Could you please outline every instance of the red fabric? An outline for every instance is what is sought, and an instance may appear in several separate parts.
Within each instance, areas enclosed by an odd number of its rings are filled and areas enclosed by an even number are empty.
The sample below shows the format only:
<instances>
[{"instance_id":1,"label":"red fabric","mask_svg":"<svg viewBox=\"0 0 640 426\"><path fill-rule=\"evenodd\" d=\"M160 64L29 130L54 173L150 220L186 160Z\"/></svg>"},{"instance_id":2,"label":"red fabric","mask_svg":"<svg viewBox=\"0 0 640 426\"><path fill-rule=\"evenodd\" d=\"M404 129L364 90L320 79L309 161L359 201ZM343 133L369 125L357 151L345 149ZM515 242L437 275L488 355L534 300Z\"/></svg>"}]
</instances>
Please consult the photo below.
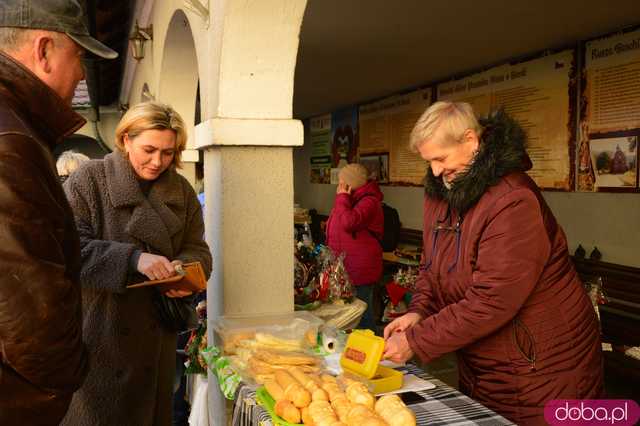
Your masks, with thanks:
<instances>
[{"instance_id":1,"label":"red fabric","mask_svg":"<svg viewBox=\"0 0 640 426\"><path fill-rule=\"evenodd\" d=\"M345 267L354 285L371 284L379 280L382 273L382 249L380 244L373 234L381 238L383 234L384 220L382 205L383 195L375 181L370 181L350 194L336 194L334 206L327 222L327 245L337 254L345 252Z\"/></svg>"},{"instance_id":2,"label":"red fabric","mask_svg":"<svg viewBox=\"0 0 640 426\"><path fill-rule=\"evenodd\" d=\"M518 424L544 424L543 411L545 403L553 399L581 399L601 397L603 390L602 359L598 324L595 313L569 258L565 236L534 183L525 173L517 172L504 177L487 190L478 202L464 215L459 243L453 231L439 231L435 242L434 222L446 216L447 204L441 200L424 199L423 266L409 311L421 313L423 320L406 333L413 351L425 362L455 350L459 356L460 390ZM453 224L458 214L453 212Z\"/></svg>"}]
</instances>

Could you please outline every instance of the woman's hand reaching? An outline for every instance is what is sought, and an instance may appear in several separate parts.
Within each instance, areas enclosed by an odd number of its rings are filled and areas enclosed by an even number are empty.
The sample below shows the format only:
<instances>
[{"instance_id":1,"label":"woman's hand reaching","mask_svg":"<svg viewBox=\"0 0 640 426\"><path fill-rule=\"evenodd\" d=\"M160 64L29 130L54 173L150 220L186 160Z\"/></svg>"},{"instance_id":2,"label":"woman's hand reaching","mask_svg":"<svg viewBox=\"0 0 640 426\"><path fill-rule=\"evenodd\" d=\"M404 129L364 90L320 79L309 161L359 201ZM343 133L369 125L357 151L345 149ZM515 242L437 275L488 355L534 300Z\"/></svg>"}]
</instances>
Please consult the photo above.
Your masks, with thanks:
<instances>
[{"instance_id":1,"label":"woman's hand reaching","mask_svg":"<svg viewBox=\"0 0 640 426\"><path fill-rule=\"evenodd\" d=\"M422 318L418 313L412 312L414 313L408 313L396 319L386 326L384 330L384 339L386 340L390 338L394 333L405 332L409 328L418 323Z\"/></svg>"},{"instance_id":2,"label":"woman's hand reaching","mask_svg":"<svg viewBox=\"0 0 640 426\"><path fill-rule=\"evenodd\" d=\"M137 270L146 276L151 280L165 279L175 275L176 273L174 265L165 257L148 253L141 253L141 254L138 260Z\"/></svg>"}]
</instances>

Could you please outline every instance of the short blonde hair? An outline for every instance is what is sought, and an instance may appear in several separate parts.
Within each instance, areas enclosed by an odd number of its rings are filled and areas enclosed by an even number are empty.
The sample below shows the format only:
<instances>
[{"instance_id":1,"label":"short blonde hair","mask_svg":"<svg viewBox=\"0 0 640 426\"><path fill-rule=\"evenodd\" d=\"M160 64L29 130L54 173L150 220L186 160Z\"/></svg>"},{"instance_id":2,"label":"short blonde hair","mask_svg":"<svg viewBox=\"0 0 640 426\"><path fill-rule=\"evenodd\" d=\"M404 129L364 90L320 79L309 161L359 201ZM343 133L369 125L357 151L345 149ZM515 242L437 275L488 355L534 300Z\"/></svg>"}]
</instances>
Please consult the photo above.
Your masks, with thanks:
<instances>
[{"instance_id":1,"label":"short blonde hair","mask_svg":"<svg viewBox=\"0 0 640 426\"><path fill-rule=\"evenodd\" d=\"M155 101L149 101L136 104L127 111L120 121L116 129L115 138L115 145L122 154L126 155L124 140L126 134L130 139L134 139L146 130L173 130L176 136L176 143L175 152L172 164L176 167L181 168L181 154L186 147L187 136L185 123L180 115L171 106Z\"/></svg>"},{"instance_id":2,"label":"short blonde hair","mask_svg":"<svg viewBox=\"0 0 640 426\"><path fill-rule=\"evenodd\" d=\"M443 144L460 143L465 132L470 129L475 131L480 138L482 129L470 104L462 102L439 101L430 106L421 116L418 120L413 129L410 136L410 149L415 152L425 141L434 137L440 128L442 130L439 134L439 143Z\"/></svg>"},{"instance_id":3,"label":"short blonde hair","mask_svg":"<svg viewBox=\"0 0 640 426\"><path fill-rule=\"evenodd\" d=\"M70 150L63 152L58 158L56 162L56 166L57 172L59 176L68 176L74 171L83 163L90 160L89 157L81 153Z\"/></svg>"},{"instance_id":4,"label":"short blonde hair","mask_svg":"<svg viewBox=\"0 0 640 426\"><path fill-rule=\"evenodd\" d=\"M354 189L357 189L367 183L369 173L365 166L361 164L357 163L351 163L341 168L339 172L339 178Z\"/></svg>"}]
</instances>

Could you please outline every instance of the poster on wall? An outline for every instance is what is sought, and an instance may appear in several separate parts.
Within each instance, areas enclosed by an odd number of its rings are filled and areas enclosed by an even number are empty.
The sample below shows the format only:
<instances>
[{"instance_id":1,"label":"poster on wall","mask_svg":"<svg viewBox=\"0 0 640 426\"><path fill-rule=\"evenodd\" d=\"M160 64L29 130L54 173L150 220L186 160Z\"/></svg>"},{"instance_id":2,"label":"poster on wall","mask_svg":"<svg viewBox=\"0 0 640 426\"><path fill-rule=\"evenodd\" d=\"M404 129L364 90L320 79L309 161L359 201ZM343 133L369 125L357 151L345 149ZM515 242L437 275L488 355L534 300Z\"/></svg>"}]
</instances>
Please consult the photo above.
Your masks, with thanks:
<instances>
[{"instance_id":1,"label":"poster on wall","mask_svg":"<svg viewBox=\"0 0 640 426\"><path fill-rule=\"evenodd\" d=\"M309 121L309 133L311 146L310 167L310 182L326 184L330 183L330 179L332 163L332 151L331 118L330 113L322 116L311 118Z\"/></svg>"},{"instance_id":2,"label":"poster on wall","mask_svg":"<svg viewBox=\"0 0 640 426\"><path fill-rule=\"evenodd\" d=\"M390 116L389 111L395 107L396 97L392 97L383 100L368 104L359 106L360 155L364 155L374 153L386 153L390 152L391 132Z\"/></svg>"},{"instance_id":3,"label":"poster on wall","mask_svg":"<svg viewBox=\"0 0 640 426\"><path fill-rule=\"evenodd\" d=\"M384 184L389 183L389 158L388 154L376 154L372 155L360 155L360 159L359 161L368 171L368 179L375 179L378 183L382 183Z\"/></svg>"},{"instance_id":4,"label":"poster on wall","mask_svg":"<svg viewBox=\"0 0 640 426\"><path fill-rule=\"evenodd\" d=\"M406 94L393 96L373 103L360 106L360 155L364 158L378 158L380 165L388 164L387 180L381 183L420 185L426 172L426 162L416 153L409 151L409 136L413 127L420 116L432 102L432 88L425 88Z\"/></svg>"},{"instance_id":5,"label":"poster on wall","mask_svg":"<svg viewBox=\"0 0 640 426\"><path fill-rule=\"evenodd\" d=\"M575 50L568 50L520 63L502 65L468 77L440 84L437 88L438 100L446 100L470 103L479 116L485 116L502 108L520 123L528 134L528 152L533 164L532 168L528 173L540 188L570 191L573 187L573 161L575 145L574 105L572 101L575 90Z\"/></svg>"},{"instance_id":6,"label":"poster on wall","mask_svg":"<svg viewBox=\"0 0 640 426\"><path fill-rule=\"evenodd\" d=\"M358 132L358 107L348 107L335 112L331 114L331 141L332 159L331 184L337 184L337 171L342 167L346 165L357 161L359 133Z\"/></svg>"},{"instance_id":7,"label":"poster on wall","mask_svg":"<svg viewBox=\"0 0 640 426\"><path fill-rule=\"evenodd\" d=\"M585 59L582 80L581 106L578 163L578 191L589 191L638 192L638 141L640 137L640 29L593 40L585 43L584 54Z\"/></svg>"}]
</instances>

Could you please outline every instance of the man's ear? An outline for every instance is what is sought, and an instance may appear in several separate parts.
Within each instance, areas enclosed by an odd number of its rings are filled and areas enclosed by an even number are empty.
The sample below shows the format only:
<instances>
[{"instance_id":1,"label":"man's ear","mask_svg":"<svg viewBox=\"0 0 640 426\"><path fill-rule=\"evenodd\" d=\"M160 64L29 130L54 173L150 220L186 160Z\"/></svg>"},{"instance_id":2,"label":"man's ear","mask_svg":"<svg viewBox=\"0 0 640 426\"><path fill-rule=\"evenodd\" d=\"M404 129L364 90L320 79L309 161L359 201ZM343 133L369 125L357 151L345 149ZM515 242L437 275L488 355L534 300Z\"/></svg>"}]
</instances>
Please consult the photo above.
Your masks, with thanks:
<instances>
[{"instance_id":1,"label":"man's ear","mask_svg":"<svg viewBox=\"0 0 640 426\"><path fill-rule=\"evenodd\" d=\"M467 142L471 144L474 151L476 151L479 147L479 139L478 134L475 130L471 129L467 129L464 134L464 142Z\"/></svg>"},{"instance_id":2,"label":"man's ear","mask_svg":"<svg viewBox=\"0 0 640 426\"><path fill-rule=\"evenodd\" d=\"M34 64L41 73L48 74L52 71L51 61L51 57L54 41L50 35L43 34L36 36L33 40L33 58Z\"/></svg>"}]
</instances>

